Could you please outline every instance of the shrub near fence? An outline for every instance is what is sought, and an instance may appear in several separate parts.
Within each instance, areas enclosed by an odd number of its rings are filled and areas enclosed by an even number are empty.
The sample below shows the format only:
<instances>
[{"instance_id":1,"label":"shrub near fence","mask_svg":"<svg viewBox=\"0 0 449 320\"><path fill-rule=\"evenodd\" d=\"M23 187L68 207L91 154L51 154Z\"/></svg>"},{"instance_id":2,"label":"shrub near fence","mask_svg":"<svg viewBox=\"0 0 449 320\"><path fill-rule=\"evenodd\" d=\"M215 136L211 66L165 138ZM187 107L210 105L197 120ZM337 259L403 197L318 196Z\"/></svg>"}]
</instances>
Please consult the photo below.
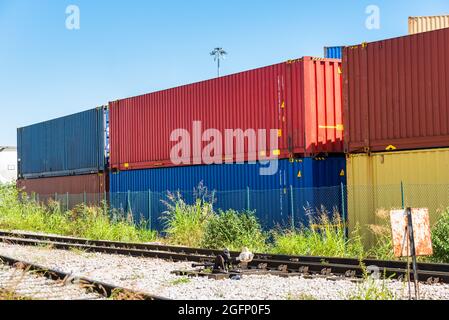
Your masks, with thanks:
<instances>
[{"instance_id":1,"label":"shrub near fence","mask_svg":"<svg viewBox=\"0 0 449 320\"><path fill-rule=\"evenodd\" d=\"M346 217L346 190L344 186L321 188L305 188L301 189L291 188L264 190L253 190L249 189L232 191L212 191L213 197L212 205L215 211L220 210L224 211L228 210L254 212L265 230L269 230L279 226L291 228L307 225L310 219L319 216L325 207L330 216L337 211ZM163 231L163 225L161 218L167 209L165 204L169 199L169 192L141 192L112 193L108 195L111 207L125 213L132 212L135 220L139 221L143 219L147 221L150 228L159 231ZM187 204L194 204L197 195L195 191L178 191Z\"/></svg>"},{"instance_id":2,"label":"shrub near fence","mask_svg":"<svg viewBox=\"0 0 449 320\"><path fill-rule=\"evenodd\" d=\"M307 226L310 220L316 218L324 211L331 217L337 211L347 223L350 231L355 230L358 224L367 244L373 244L374 239L367 226L380 223L376 217L376 211L411 207L428 208L431 214L432 224L436 221L445 208L449 207L449 185L417 185L402 184L375 187L369 186L341 186L317 188L306 188L300 189L290 188L263 190L213 191L213 210L253 211L266 231L279 226L285 228ZM167 208L165 204L169 199L168 192L130 192L125 193L83 194L29 195L37 201L44 202L54 198L59 202L62 209L70 209L78 204L101 205L105 199L112 208L124 214L132 213L135 222L146 221L149 229L160 231L164 229L162 217ZM194 204L197 194L193 191L179 191L180 194L187 204Z\"/></svg>"}]
</instances>

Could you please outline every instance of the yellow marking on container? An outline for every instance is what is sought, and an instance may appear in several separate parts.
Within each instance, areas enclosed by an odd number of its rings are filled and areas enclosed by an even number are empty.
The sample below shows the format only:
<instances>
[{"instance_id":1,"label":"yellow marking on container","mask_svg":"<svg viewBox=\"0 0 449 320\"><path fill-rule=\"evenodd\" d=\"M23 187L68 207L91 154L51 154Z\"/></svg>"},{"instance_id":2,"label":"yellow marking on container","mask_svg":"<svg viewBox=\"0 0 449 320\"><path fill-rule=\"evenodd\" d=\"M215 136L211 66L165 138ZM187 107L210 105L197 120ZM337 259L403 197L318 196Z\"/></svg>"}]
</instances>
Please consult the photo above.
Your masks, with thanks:
<instances>
[{"instance_id":1,"label":"yellow marking on container","mask_svg":"<svg viewBox=\"0 0 449 320\"><path fill-rule=\"evenodd\" d=\"M285 101L283 101L281 105L281 108L284 109L285 109Z\"/></svg>"},{"instance_id":2,"label":"yellow marking on container","mask_svg":"<svg viewBox=\"0 0 449 320\"><path fill-rule=\"evenodd\" d=\"M267 155L266 151L260 151L259 155L260 153L260 156L265 157Z\"/></svg>"},{"instance_id":3,"label":"yellow marking on container","mask_svg":"<svg viewBox=\"0 0 449 320\"><path fill-rule=\"evenodd\" d=\"M334 126L330 126L320 125L319 128L322 129L336 129L338 131L344 131L344 125L342 124L341 124Z\"/></svg>"},{"instance_id":4,"label":"yellow marking on container","mask_svg":"<svg viewBox=\"0 0 449 320\"><path fill-rule=\"evenodd\" d=\"M275 150L272 152L274 156L280 156L281 155L281 151L278 149L279 150Z\"/></svg>"},{"instance_id":5,"label":"yellow marking on container","mask_svg":"<svg viewBox=\"0 0 449 320\"><path fill-rule=\"evenodd\" d=\"M394 146L392 145L390 145L385 149L388 151L393 151L398 149Z\"/></svg>"},{"instance_id":6,"label":"yellow marking on container","mask_svg":"<svg viewBox=\"0 0 449 320\"><path fill-rule=\"evenodd\" d=\"M129 163L125 163L124 166L125 168L129 168Z\"/></svg>"},{"instance_id":7,"label":"yellow marking on container","mask_svg":"<svg viewBox=\"0 0 449 320\"><path fill-rule=\"evenodd\" d=\"M278 132L278 137L282 137L282 133L283 133L281 129L279 129Z\"/></svg>"},{"instance_id":8,"label":"yellow marking on container","mask_svg":"<svg viewBox=\"0 0 449 320\"><path fill-rule=\"evenodd\" d=\"M345 176L345 171L343 168L340 173L340 176L343 177Z\"/></svg>"},{"instance_id":9,"label":"yellow marking on container","mask_svg":"<svg viewBox=\"0 0 449 320\"><path fill-rule=\"evenodd\" d=\"M341 74L339 75L343 74L343 71L341 67L338 67L338 74Z\"/></svg>"},{"instance_id":10,"label":"yellow marking on container","mask_svg":"<svg viewBox=\"0 0 449 320\"><path fill-rule=\"evenodd\" d=\"M298 178L302 178L302 173L303 172L299 171L297 176Z\"/></svg>"}]
</instances>

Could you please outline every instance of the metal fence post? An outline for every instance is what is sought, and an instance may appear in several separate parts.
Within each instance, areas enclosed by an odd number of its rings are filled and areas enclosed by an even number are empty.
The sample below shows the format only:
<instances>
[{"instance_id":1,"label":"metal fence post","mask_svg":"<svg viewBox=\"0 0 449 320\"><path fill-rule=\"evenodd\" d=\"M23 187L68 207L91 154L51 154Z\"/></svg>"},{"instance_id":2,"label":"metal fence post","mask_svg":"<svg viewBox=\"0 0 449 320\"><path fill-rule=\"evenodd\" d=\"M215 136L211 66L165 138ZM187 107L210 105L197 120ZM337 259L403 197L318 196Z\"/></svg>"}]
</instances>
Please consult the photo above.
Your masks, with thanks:
<instances>
[{"instance_id":1,"label":"metal fence post","mask_svg":"<svg viewBox=\"0 0 449 320\"><path fill-rule=\"evenodd\" d=\"M345 237L349 237L348 236L346 228L347 222L346 210L345 193L345 188L344 183L341 183L341 192L342 210L342 215L344 231Z\"/></svg>"},{"instance_id":2,"label":"metal fence post","mask_svg":"<svg viewBox=\"0 0 449 320\"><path fill-rule=\"evenodd\" d=\"M67 191L66 196L66 211L69 211L69 194Z\"/></svg>"},{"instance_id":3,"label":"metal fence post","mask_svg":"<svg viewBox=\"0 0 449 320\"><path fill-rule=\"evenodd\" d=\"M128 213L128 216L131 211L131 200L130 198L131 194L130 190L128 190L127 197L127 215Z\"/></svg>"},{"instance_id":4,"label":"metal fence post","mask_svg":"<svg viewBox=\"0 0 449 320\"><path fill-rule=\"evenodd\" d=\"M401 192L402 204L402 208L405 209L405 200L404 189L404 185L402 180L401 183Z\"/></svg>"},{"instance_id":5,"label":"metal fence post","mask_svg":"<svg viewBox=\"0 0 449 320\"><path fill-rule=\"evenodd\" d=\"M107 212L107 195L106 191L102 192L104 193L103 196L103 205L104 213L106 216Z\"/></svg>"},{"instance_id":6,"label":"metal fence post","mask_svg":"<svg viewBox=\"0 0 449 320\"><path fill-rule=\"evenodd\" d=\"M214 203L216 190L214 190L212 191L211 206L213 212L214 210Z\"/></svg>"},{"instance_id":7,"label":"metal fence post","mask_svg":"<svg viewBox=\"0 0 449 320\"><path fill-rule=\"evenodd\" d=\"M150 189L148 192L148 225L149 230L153 229L152 228L152 193Z\"/></svg>"},{"instance_id":8,"label":"metal fence post","mask_svg":"<svg viewBox=\"0 0 449 320\"><path fill-rule=\"evenodd\" d=\"M247 187L247 210L249 213L250 209L250 189L251 188Z\"/></svg>"},{"instance_id":9,"label":"metal fence post","mask_svg":"<svg viewBox=\"0 0 449 320\"><path fill-rule=\"evenodd\" d=\"M294 203L294 192L293 187L294 186L290 185L290 189L291 207L291 216L292 230L296 229L295 228L295 220Z\"/></svg>"},{"instance_id":10,"label":"metal fence post","mask_svg":"<svg viewBox=\"0 0 449 320\"><path fill-rule=\"evenodd\" d=\"M37 196L37 202L40 203L40 197L38 193Z\"/></svg>"},{"instance_id":11,"label":"metal fence post","mask_svg":"<svg viewBox=\"0 0 449 320\"><path fill-rule=\"evenodd\" d=\"M87 203L87 196L85 191L84 190L83 197L83 203L86 207Z\"/></svg>"}]
</instances>

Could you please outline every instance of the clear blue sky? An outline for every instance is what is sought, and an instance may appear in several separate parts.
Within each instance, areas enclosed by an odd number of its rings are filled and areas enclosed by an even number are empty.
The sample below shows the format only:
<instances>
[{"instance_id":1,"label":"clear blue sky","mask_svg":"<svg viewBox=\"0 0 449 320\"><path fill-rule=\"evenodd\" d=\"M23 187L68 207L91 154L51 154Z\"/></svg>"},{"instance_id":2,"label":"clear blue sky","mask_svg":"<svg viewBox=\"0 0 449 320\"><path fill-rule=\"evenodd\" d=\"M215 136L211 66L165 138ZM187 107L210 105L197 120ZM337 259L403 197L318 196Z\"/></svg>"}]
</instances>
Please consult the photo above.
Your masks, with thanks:
<instances>
[{"instance_id":1,"label":"clear blue sky","mask_svg":"<svg viewBox=\"0 0 449 320\"><path fill-rule=\"evenodd\" d=\"M223 66L223 73L228 74L307 55L323 56L323 46L352 44L407 34L407 18L411 15L432 15L449 13L449 0L341 0L337 1L315 0L251 0L211 1L195 0L183 1L167 0L161 1L51 0L0 0L0 145L16 145L16 128L94 107L115 99L135 95L214 77L217 70L209 53L215 46L223 46L230 54ZM71 4L77 5L81 10L80 30L72 31L65 28L66 7ZM380 7L381 29L367 30L365 9L370 3Z\"/></svg>"}]
</instances>

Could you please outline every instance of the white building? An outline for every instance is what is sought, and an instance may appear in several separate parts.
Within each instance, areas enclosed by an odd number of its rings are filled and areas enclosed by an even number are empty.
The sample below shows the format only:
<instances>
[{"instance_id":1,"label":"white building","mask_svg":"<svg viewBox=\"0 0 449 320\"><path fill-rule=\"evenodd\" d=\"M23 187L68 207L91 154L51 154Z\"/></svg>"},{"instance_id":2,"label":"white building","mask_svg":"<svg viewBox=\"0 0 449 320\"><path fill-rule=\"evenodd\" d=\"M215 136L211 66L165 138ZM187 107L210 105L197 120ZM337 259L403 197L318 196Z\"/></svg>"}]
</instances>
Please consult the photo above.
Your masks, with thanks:
<instances>
[{"instance_id":1,"label":"white building","mask_svg":"<svg viewBox=\"0 0 449 320\"><path fill-rule=\"evenodd\" d=\"M10 183L15 181L17 178L17 147L4 147L0 146L0 184Z\"/></svg>"}]
</instances>

